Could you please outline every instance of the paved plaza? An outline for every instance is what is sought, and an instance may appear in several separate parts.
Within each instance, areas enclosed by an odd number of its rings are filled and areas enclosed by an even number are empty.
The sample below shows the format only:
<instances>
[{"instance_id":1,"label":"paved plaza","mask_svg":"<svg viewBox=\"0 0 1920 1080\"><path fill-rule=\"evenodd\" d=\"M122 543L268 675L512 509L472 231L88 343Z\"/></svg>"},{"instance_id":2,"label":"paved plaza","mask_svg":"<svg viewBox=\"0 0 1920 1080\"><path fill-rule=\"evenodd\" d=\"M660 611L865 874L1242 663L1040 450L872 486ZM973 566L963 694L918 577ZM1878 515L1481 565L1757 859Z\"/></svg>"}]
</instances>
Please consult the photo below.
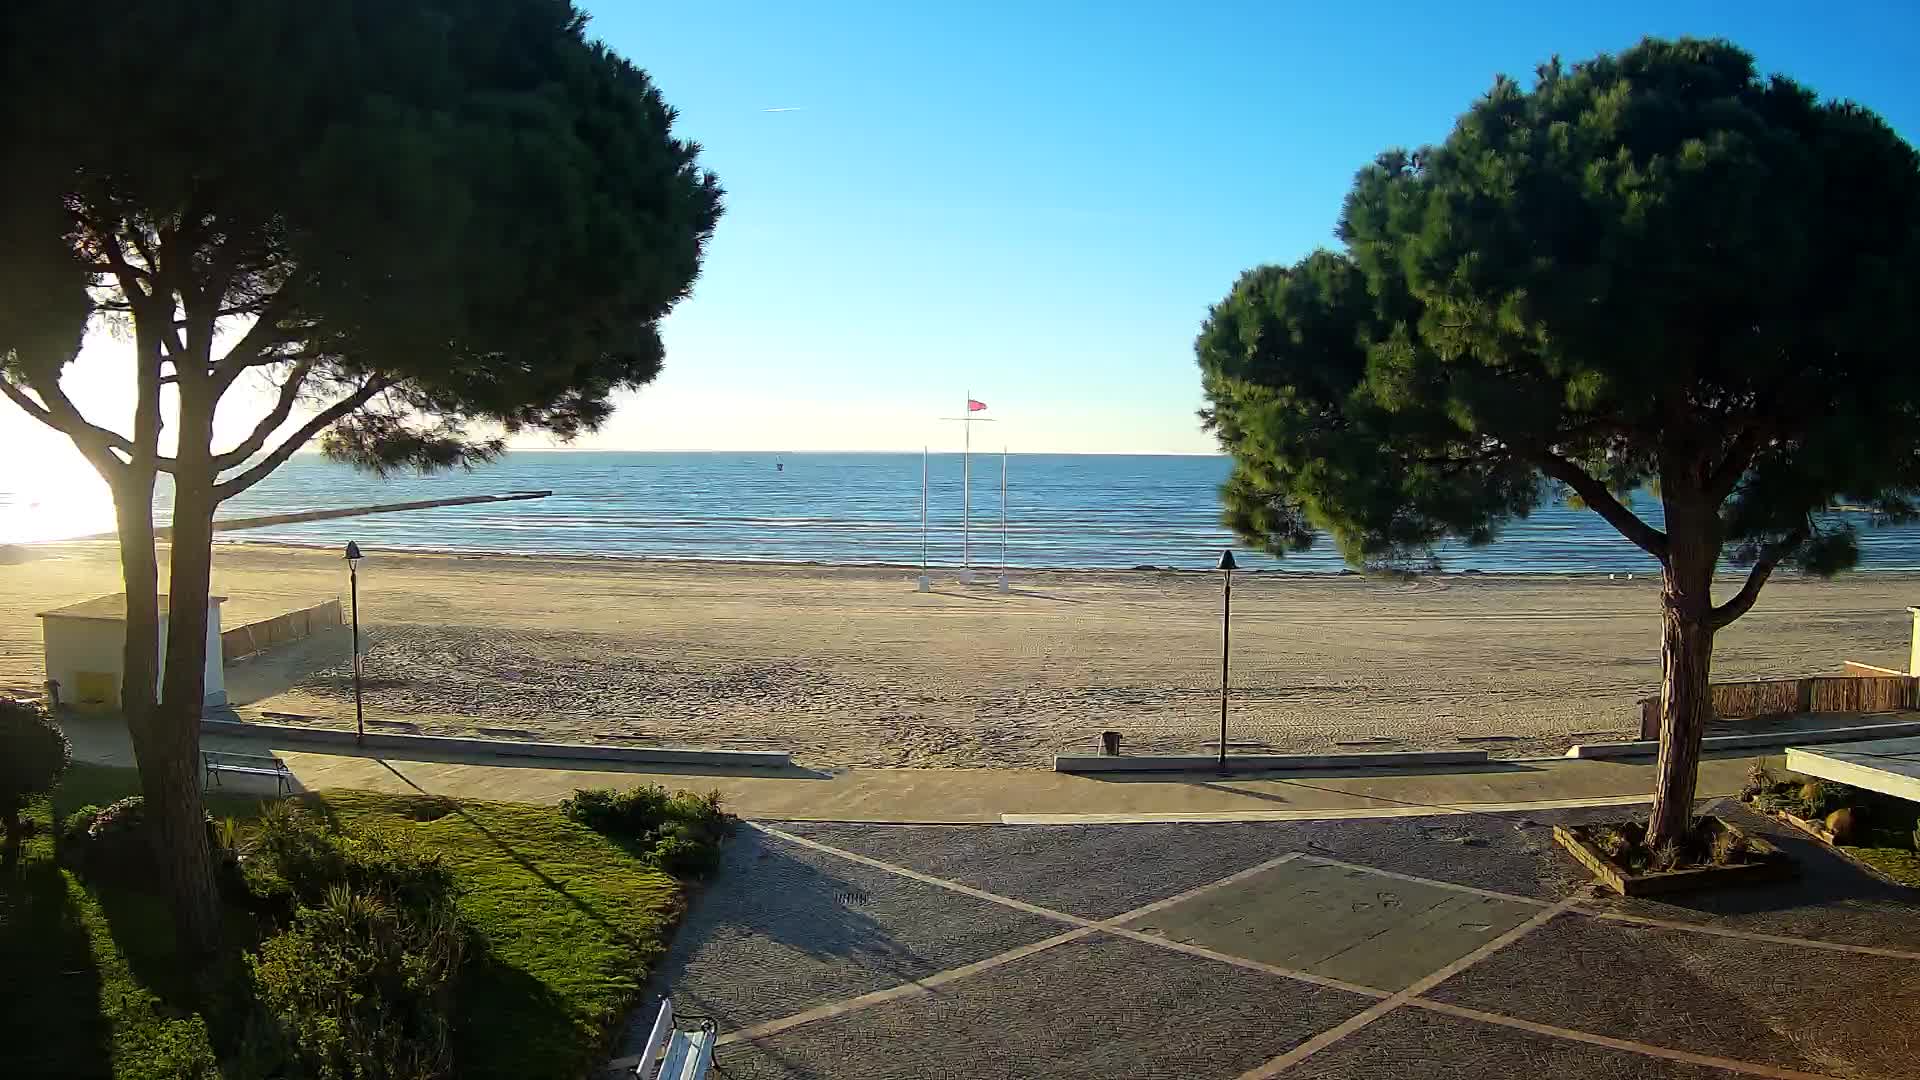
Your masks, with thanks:
<instances>
[{"instance_id":1,"label":"paved plaza","mask_svg":"<svg viewBox=\"0 0 1920 1080\"><path fill-rule=\"evenodd\" d=\"M1635 901L1601 895L1551 838L1551 824L1637 816L1639 807L1316 821L1107 825L894 825L766 822L743 828L656 971L648 1002L670 993L680 1016L710 1017L723 1035L715 1075L727 1078L909 1078L1300 1077L1318 1080L1679 1077L1698 1080L1756 1077L1911 1078L1920 1072L1920 894L1884 883L1820 846L1723 802L1718 811L1771 838L1799 859L1799 878L1776 885Z\"/></svg>"}]
</instances>

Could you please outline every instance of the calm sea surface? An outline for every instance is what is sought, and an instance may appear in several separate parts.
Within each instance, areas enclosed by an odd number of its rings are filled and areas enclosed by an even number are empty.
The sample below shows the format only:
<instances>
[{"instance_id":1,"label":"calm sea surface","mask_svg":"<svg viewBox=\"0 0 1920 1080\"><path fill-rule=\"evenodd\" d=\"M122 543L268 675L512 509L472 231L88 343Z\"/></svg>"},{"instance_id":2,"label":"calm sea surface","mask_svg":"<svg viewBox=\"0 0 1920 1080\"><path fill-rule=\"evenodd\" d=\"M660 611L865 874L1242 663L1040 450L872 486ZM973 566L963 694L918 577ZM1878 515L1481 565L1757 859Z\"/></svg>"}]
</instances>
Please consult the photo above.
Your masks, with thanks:
<instances>
[{"instance_id":1,"label":"calm sea surface","mask_svg":"<svg viewBox=\"0 0 1920 1080\"><path fill-rule=\"evenodd\" d=\"M921 560L921 457L916 454L819 454L627 452L521 452L475 472L379 480L306 454L290 461L267 480L223 508L225 518L539 488L554 490L545 500L425 510L248 530L224 539L334 545L355 538L363 547L642 557L916 564ZM1015 455L1008 461L1006 561L1015 567L1208 567L1232 538L1219 524L1217 489L1229 470L1226 459L1211 457ZM1489 547L1448 546L1440 552L1445 569L1514 572L1649 572L1654 564L1592 514L1553 505L1513 524ZM939 566L962 562L962 458L937 454L930 459L928 560ZM1000 458L977 454L973 460L971 561L990 568L1001 563ZM1920 569L1920 526L1870 528L1862 517L1863 569ZM22 491L0 477L0 540L53 539ZM1282 561L1241 550L1243 566L1326 571L1343 565L1325 545ZM1659 523L1658 508L1643 497L1637 509ZM161 521L171 512L164 492L156 506Z\"/></svg>"}]
</instances>

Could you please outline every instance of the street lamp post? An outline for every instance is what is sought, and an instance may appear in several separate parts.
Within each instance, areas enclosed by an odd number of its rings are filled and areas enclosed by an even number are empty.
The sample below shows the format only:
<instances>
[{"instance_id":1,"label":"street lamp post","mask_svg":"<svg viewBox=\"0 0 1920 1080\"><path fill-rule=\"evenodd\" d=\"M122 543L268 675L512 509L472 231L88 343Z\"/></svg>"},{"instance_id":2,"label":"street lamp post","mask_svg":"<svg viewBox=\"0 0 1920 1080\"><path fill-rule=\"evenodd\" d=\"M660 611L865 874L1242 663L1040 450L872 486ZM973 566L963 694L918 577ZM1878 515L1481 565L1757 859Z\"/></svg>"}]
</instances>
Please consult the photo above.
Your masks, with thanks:
<instances>
[{"instance_id":1,"label":"street lamp post","mask_svg":"<svg viewBox=\"0 0 1920 1080\"><path fill-rule=\"evenodd\" d=\"M1228 775L1227 754L1227 734L1231 588L1232 573L1237 566L1231 549L1223 549L1216 568L1223 572L1222 641L1220 704L1219 767L1220 775Z\"/></svg>"},{"instance_id":2,"label":"street lamp post","mask_svg":"<svg viewBox=\"0 0 1920 1080\"><path fill-rule=\"evenodd\" d=\"M350 572L352 628L352 653L354 692L356 715L356 746L362 745L364 738L364 716L362 700L362 682L359 620L358 613L357 566L363 555L356 542L349 541L346 547L345 556Z\"/></svg>"}]
</instances>

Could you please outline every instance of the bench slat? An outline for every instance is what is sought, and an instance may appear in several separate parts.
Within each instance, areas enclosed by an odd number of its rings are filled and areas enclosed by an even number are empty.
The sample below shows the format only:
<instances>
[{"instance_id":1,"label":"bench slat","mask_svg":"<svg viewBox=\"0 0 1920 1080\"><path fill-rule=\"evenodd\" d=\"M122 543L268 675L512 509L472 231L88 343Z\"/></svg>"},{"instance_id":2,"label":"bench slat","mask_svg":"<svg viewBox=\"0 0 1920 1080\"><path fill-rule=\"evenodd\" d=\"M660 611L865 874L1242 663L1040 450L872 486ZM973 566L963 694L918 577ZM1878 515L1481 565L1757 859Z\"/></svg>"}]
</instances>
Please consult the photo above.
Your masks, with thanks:
<instances>
[{"instance_id":1,"label":"bench slat","mask_svg":"<svg viewBox=\"0 0 1920 1080\"><path fill-rule=\"evenodd\" d=\"M653 1070L654 1063L661 1050L673 1036L673 1015L671 1001L667 999L663 1001L649 1036L642 1050L640 1064L636 1067L635 1075L646 1080L652 1080L656 1075Z\"/></svg>"},{"instance_id":2,"label":"bench slat","mask_svg":"<svg viewBox=\"0 0 1920 1080\"><path fill-rule=\"evenodd\" d=\"M684 1032L675 1032L660 1067L657 1080L702 1080L706 1070L706 1058L710 1053L705 1032L690 1033Z\"/></svg>"},{"instance_id":3,"label":"bench slat","mask_svg":"<svg viewBox=\"0 0 1920 1080\"><path fill-rule=\"evenodd\" d=\"M710 1068L717 1037L716 1032L702 1030L688 1035L687 1040L692 1050L692 1056L675 1080L704 1080Z\"/></svg>"},{"instance_id":4,"label":"bench slat","mask_svg":"<svg viewBox=\"0 0 1920 1080\"><path fill-rule=\"evenodd\" d=\"M203 783L215 783L217 774L226 773L272 777L276 779L276 792L282 792L290 787L293 778L284 761L275 756L267 755L249 755L205 750L202 754L204 772Z\"/></svg>"}]
</instances>

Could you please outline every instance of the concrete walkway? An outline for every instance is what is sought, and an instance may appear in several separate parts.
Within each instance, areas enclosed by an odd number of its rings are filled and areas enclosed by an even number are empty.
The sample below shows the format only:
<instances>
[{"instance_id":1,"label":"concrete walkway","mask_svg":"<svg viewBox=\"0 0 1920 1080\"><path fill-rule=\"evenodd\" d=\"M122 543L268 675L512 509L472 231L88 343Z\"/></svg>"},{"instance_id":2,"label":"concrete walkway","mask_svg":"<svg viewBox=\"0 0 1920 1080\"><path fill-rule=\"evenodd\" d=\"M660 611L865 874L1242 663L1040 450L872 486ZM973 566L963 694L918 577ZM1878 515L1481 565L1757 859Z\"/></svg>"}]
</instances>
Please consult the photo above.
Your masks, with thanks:
<instances>
[{"instance_id":1,"label":"concrete walkway","mask_svg":"<svg viewBox=\"0 0 1920 1080\"><path fill-rule=\"evenodd\" d=\"M207 750L276 755L286 762L301 790L346 788L554 804L581 787L625 787L648 783L722 793L731 810L749 819L937 823L1043 823L1389 817L1462 811L1485 812L1549 806L1622 805L1644 800L1653 787L1651 763L1554 759L1497 762L1472 767L1215 776L1205 774L1077 776L1039 770L765 769L722 771L664 766L626 766L446 755L434 760L373 754L323 753L274 745L274 741L210 736L203 740ZM117 719L68 717L62 721L74 743L76 760L129 767L134 763L124 728ZM1703 762L1699 792L1704 797L1736 793L1755 758L1737 755ZM247 777L225 778L222 784L249 790Z\"/></svg>"},{"instance_id":2,"label":"concrete walkway","mask_svg":"<svg viewBox=\"0 0 1920 1080\"><path fill-rule=\"evenodd\" d=\"M896 1080L903 1077L966 1077L972 1080L1101 1080L1122 1075L1197 1080L1475 1080L1540 1077L1556 1080L1910 1080L1919 1044L1910 1031L1920 995L1920 894L1886 885L1797 831L1725 801L1715 809L1790 851L1800 873L1788 881L1631 901L1594 892L1588 874L1551 839L1552 826L1603 820L1618 810L1572 809L1384 820L1046 827L789 823L743 827L659 964L607 1076L628 1075L663 995L679 1014L712 1018L720 1032L716 1073L732 1080Z\"/></svg>"}]
</instances>

